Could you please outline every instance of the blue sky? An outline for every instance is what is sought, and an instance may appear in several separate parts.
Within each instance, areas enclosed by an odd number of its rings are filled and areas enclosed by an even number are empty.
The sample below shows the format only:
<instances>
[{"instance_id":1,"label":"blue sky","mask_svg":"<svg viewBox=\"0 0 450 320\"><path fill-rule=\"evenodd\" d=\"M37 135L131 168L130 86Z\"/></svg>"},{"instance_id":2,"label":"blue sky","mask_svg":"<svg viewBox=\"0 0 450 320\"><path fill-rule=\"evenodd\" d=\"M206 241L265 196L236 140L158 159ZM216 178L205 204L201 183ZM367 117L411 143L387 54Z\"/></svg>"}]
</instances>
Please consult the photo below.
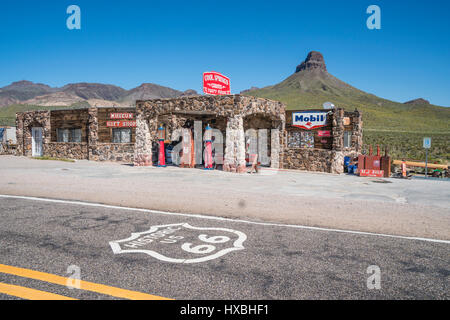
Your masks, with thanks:
<instances>
[{"instance_id":1,"label":"blue sky","mask_svg":"<svg viewBox=\"0 0 450 320\"><path fill-rule=\"evenodd\" d=\"M77 82L94 82L114 84L129 89L148 81L180 90L191 88L201 92L202 75L203 71L218 71L230 77L232 94L253 86L261 87L277 83L289 76L312 49L323 52L329 73L360 89L391 100L402 102L422 96L437 105L450 106L450 0L413 1L394 0L386 1L375 0L315 1L172 1L132 0L124 1L66 0L48 1L2 0L0 10L0 87L24 79L56 86ZM66 26L67 6L75 4L81 8L81 30L68 30ZM368 30L366 8L374 3L381 8L381 30Z\"/></svg>"}]
</instances>

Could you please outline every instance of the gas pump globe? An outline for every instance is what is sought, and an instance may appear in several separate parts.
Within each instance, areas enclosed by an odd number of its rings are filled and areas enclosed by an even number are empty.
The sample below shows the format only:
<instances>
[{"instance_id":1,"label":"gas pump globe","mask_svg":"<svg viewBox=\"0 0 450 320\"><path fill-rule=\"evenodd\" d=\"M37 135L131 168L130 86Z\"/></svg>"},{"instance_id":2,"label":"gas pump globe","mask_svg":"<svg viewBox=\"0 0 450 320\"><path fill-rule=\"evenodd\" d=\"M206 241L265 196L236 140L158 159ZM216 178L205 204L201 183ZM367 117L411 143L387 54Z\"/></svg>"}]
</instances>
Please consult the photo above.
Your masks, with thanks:
<instances>
[{"instance_id":1,"label":"gas pump globe","mask_svg":"<svg viewBox=\"0 0 450 320\"><path fill-rule=\"evenodd\" d=\"M165 136L165 129L162 124L161 124L157 132L159 143L160 144L159 148L158 167L166 167L165 160L165 148L164 144Z\"/></svg>"},{"instance_id":2,"label":"gas pump globe","mask_svg":"<svg viewBox=\"0 0 450 320\"><path fill-rule=\"evenodd\" d=\"M158 129L158 140L161 141L161 140L164 141L165 139L165 129L162 124L161 124L159 128Z\"/></svg>"},{"instance_id":3,"label":"gas pump globe","mask_svg":"<svg viewBox=\"0 0 450 320\"><path fill-rule=\"evenodd\" d=\"M212 129L209 125L208 123L205 129L205 135L204 133L205 141L208 142L208 141L212 142Z\"/></svg>"}]
</instances>

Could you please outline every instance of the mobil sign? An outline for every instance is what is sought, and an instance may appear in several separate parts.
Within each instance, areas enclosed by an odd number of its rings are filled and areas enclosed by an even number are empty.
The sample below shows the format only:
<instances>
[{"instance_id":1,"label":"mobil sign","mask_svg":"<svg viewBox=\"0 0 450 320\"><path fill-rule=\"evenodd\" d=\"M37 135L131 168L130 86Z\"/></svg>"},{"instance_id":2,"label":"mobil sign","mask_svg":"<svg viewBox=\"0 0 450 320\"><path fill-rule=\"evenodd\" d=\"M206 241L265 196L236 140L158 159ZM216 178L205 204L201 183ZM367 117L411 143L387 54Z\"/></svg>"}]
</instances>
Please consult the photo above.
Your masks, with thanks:
<instances>
[{"instance_id":1,"label":"mobil sign","mask_svg":"<svg viewBox=\"0 0 450 320\"><path fill-rule=\"evenodd\" d=\"M203 91L205 94L218 95L230 95L230 79L227 77L217 72L211 71L213 72L207 72L203 73Z\"/></svg>"},{"instance_id":2,"label":"mobil sign","mask_svg":"<svg viewBox=\"0 0 450 320\"><path fill-rule=\"evenodd\" d=\"M292 112L292 124L293 126L309 130L312 129L323 127L327 125L327 112L317 111L304 111L300 112Z\"/></svg>"}]
</instances>

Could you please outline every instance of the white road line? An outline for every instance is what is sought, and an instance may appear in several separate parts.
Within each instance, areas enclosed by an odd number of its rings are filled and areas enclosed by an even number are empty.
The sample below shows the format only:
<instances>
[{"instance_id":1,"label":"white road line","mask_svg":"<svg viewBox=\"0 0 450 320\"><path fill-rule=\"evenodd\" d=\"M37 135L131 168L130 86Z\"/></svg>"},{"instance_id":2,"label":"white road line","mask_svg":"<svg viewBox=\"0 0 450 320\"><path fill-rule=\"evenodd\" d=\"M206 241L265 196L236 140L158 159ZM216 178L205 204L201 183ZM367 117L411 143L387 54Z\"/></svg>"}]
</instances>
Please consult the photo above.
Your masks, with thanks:
<instances>
[{"instance_id":1,"label":"white road line","mask_svg":"<svg viewBox=\"0 0 450 320\"><path fill-rule=\"evenodd\" d=\"M53 199L33 197L24 196L2 195L0 193L0 198L6 198L21 199L57 203L79 205L95 207L99 207L113 209L135 211L157 214L177 216L223 221L239 223L243 223L266 226L286 227L291 228L311 230L319 231L334 232L362 235L395 238L409 240L413 240L430 242L450 244L450 240L444 240L428 238L414 237L403 236L386 234L367 232L350 230L326 228L296 225L260 222L235 219L214 216L210 216L195 214L190 214L174 212L170 212L155 210L138 208L124 207L97 203L93 203L78 201L73 201Z\"/></svg>"}]
</instances>

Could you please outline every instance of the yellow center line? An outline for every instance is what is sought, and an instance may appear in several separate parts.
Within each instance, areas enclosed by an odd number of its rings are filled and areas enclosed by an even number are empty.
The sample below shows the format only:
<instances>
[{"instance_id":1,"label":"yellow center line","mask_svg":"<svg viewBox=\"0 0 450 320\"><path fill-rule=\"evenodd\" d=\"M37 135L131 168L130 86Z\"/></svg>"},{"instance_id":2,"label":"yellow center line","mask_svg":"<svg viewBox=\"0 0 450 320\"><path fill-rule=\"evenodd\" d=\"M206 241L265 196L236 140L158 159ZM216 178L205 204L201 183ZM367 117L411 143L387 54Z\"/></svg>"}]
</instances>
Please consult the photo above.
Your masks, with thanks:
<instances>
[{"instance_id":1,"label":"yellow center line","mask_svg":"<svg viewBox=\"0 0 450 320\"><path fill-rule=\"evenodd\" d=\"M136 300L172 300L167 298L135 291L95 283L82 280L79 280L80 288L78 289L89 291L121 298ZM73 279L52 274L33 270L0 264L0 273L4 273L51 283L65 286L73 281Z\"/></svg>"},{"instance_id":2,"label":"yellow center line","mask_svg":"<svg viewBox=\"0 0 450 320\"><path fill-rule=\"evenodd\" d=\"M78 300L73 298L47 292L29 288L20 286L2 283L0 281L0 292L12 296L14 296L30 300Z\"/></svg>"}]
</instances>

